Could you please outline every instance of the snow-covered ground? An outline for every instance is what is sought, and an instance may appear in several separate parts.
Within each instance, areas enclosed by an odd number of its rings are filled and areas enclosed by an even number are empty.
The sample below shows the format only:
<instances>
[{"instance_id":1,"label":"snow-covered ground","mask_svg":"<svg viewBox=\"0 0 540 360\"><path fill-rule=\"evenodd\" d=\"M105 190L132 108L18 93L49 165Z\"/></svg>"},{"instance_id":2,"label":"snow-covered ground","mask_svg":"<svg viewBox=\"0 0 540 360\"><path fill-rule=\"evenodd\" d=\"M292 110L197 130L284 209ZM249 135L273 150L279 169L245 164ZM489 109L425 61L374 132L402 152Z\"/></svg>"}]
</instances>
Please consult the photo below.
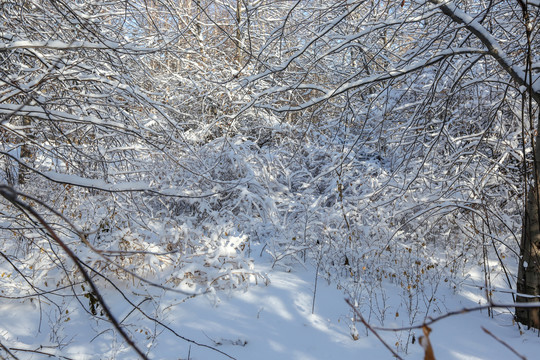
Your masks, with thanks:
<instances>
[{"instance_id":1,"label":"snow-covered ground","mask_svg":"<svg viewBox=\"0 0 540 360\"><path fill-rule=\"evenodd\" d=\"M230 358L243 359L393 359L392 355L372 333L368 334L360 322L355 323L360 337L355 342L351 335L352 313L341 290L319 277L315 296L315 269L296 266L291 270L271 269L269 265L259 265L259 271L267 273L271 283L251 286L247 292L236 291L186 299L185 296L169 293L140 306L150 313L159 314L160 319L180 335L201 344L209 345L223 353L181 339L160 327L135 329L133 325L126 325L131 332L150 339L149 358L154 359L226 359ZM41 311L37 302L7 301L3 299L0 303L0 338L3 345L15 349L29 349L74 359L135 358L135 354L127 349L119 337L82 314L73 300L63 311L61 320L47 318L55 314ZM431 340L437 360L513 359L518 357L483 331L483 326L529 359L537 359L540 352L540 340L536 332L526 331L520 332L507 311L498 311L492 319L485 311L456 315L432 324ZM424 353L417 340L422 329L413 330L415 341L413 345L408 333L380 332L389 345L395 348L404 359L423 359ZM474 306L482 299L482 293L474 287L465 286L459 295L448 291L440 296L446 312ZM137 316L120 301L113 301L112 291L108 296L113 310L118 318L129 324L129 318ZM385 323L388 328L407 325L408 314L393 314ZM35 352L11 351L22 359L39 359L48 357ZM45 346L55 336L67 345L62 351ZM389 297L399 296L398 292L389 285L386 290ZM316 304L312 313L314 295Z\"/></svg>"},{"instance_id":2,"label":"snow-covered ground","mask_svg":"<svg viewBox=\"0 0 540 360\"><path fill-rule=\"evenodd\" d=\"M350 329L352 312L346 303L344 293L319 278L315 300L315 310L312 314L315 278L313 269L285 272L277 270L268 272L271 283L267 286L257 286L242 294L234 294L229 298L222 296L217 306L210 301L187 302L171 311L171 322L186 336L208 344L216 345L221 350L238 359L343 359L393 359L392 355L372 333L368 335L360 322L356 324L360 336L357 341L353 340ZM525 331L522 336L509 314L497 314L491 319L485 311L454 316L440 321L432 325L431 341L437 360L511 359L516 357L513 353L484 332L482 326L509 344L529 359L536 359L540 351L540 340L535 332ZM452 295L450 291L445 297L444 302L448 311L479 305L465 295ZM154 354L155 358L169 359L174 358L187 358L186 345L171 339L171 354ZM225 356L192 345L190 355L191 359L224 359ZM408 345L408 355L400 351L400 356L409 359L423 359L423 349L417 342ZM389 344L393 345L406 335L390 332L383 335ZM398 318L385 325L398 327L404 325ZM415 330L416 339L421 335L421 330Z\"/></svg>"}]
</instances>

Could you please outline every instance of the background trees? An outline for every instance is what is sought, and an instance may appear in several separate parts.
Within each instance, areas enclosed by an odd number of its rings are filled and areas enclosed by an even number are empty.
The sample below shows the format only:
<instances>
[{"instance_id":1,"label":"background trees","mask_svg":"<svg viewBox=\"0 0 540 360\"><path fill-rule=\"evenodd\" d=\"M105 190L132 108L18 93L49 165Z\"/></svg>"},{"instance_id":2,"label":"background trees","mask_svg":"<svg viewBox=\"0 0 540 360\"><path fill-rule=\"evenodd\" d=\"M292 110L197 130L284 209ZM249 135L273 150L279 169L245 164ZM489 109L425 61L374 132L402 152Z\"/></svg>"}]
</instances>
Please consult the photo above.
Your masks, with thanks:
<instances>
[{"instance_id":1,"label":"background trees","mask_svg":"<svg viewBox=\"0 0 540 360\"><path fill-rule=\"evenodd\" d=\"M538 222L536 132L538 109L538 4L534 1L320 1L114 1L106 2L27 1L2 3L0 54L2 77L0 88L2 182L28 196L22 199L39 212L82 261L105 287L131 280L137 285L193 293L248 286L249 280L265 278L252 269L251 248L259 243L277 267L312 260L323 275L340 285L371 314L385 320L371 305L386 298L382 284L389 281L402 288L411 324L432 306L440 284L448 283L457 289L469 267L481 266L487 290L499 275L511 289L518 280L518 292L539 296L535 241ZM90 315L97 315L92 293L75 287L84 280L33 215L5 202L2 209L2 254L17 275L7 286L10 296L40 296L53 277L58 286L53 293L88 297ZM132 289L123 293L132 305L155 293L141 295ZM517 313L520 322L537 327L536 316L526 311ZM61 308L67 301L51 301ZM486 291L486 301L491 301L492 291Z\"/></svg>"},{"instance_id":2,"label":"background trees","mask_svg":"<svg viewBox=\"0 0 540 360\"><path fill-rule=\"evenodd\" d=\"M260 79L273 79L277 84L269 90L263 84L255 105L276 112L316 112L315 108L336 121L354 140L343 144L343 156L335 160L333 166L339 179L342 170L355 162L353 154L361 149L384 163L390 178L373 193L379 196L387 188L385 205L392 204L397 208L389 225L399 224L387 245L398 244L408 247L435 238L439 246L445 237L469 238L482 242L483 252L491 241L497 255L509 251L522 254L522 274L519 278L519 291L538 296L534 249L530 244L536 221L536 167L534 157L538 88L534 49L537 42L537 4L518 1L498 1L481 4L476 2L406 1L390 2L334 3L318 11L296 8L299 19L306 12L317 19L309 22L313 35L306 33L301 48L282 52L293 54L271 65ZM524 209L526 219L521 248L516 247L516 222L509 222L507 216L517 215L517 208ZM528 206L510 202L530 189L531 194ZM531 324L527 309L517 313L520 321ZM442 220L441 233L432 226ZM466 257L473 252L467 250L455 255ZM513 235L505 240L499 237L500 232ZM515 282L508 272L508 287ZM280 31L294 27L289 21ZM345 218L345 227L350 230L350 221ZM251 83L256 89L258 76ZM351 207L344 214L355 213ZM352 255L345 255L348 265ZM499 258L505 271L507 265ZM343 190L338 180L340 196ZM284 98L295 100L282 103ZM363 223L358 218L353 224Z\"/></svg>"}]
</instances>

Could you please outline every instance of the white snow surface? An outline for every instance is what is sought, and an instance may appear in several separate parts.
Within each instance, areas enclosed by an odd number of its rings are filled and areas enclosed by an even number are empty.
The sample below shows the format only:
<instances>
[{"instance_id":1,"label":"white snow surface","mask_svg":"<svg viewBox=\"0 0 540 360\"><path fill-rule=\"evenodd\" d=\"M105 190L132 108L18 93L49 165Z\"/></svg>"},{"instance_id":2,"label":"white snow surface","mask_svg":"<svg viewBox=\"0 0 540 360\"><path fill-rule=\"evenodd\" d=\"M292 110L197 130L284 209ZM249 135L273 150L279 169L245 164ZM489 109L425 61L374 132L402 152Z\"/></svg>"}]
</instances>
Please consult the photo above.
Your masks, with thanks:
<instances>
[{"instance_id":1,"label":"white snow surface","mask_svg":"<svg viewBox=\"0 0 540 360\"><path fill-rule=\"evenodd\" d=\"M315 268L273 269L263 262L257 266L257 271L266 272L271 281L268 285L254 284L245 292L220 293L187 299L181 295L169 293L140 306L150 313L159 313L161 320L183 337L214 347L228 356L214 350L184 341L159 326L155 329L135 329L129 323L129 317L134 315L131 308L118 305L123 303L110 289L103 292L116 315L136 335L157 332L148 349L148 354L151 359L266 359L296 359L300 360L323 359L393 359L392 355L372 333L367 334L363 324L356 322L359 338L356 342L351 336L352 314L350 307L346 304L343 292L319 277L315 297L315 310L312 314L315 283ZM70 305L69 318L64 314L63 323L71 323L70 330L77 329L76 333L66 331L57 325L48 327L47 322L51 323L51 314L41 313L39 305L30 301L21 304L19 300L9 301L3 299L0 303L0 341L16 347L18 342L22 348L33 349L73 359L132 359L137 357L112 331L100 329L95 320L90 320L78 309L75 300ZM516 359L512 352L483 331L483 326L529 359L536 359L540 349L540 340L535 332L522 329L521 334L508 311L498 310L491 319L485 311L456 315L432 324L431 340L437 360ZM405 359L423 359L423 350L417 340L423 330L414 329L408 339L407 332L379 332L386 341ZM442 307L430 314L435 317L446 312L474 306L482 301L482 291L466 285L460 293L442 292ZM408 326L408 315L392 311L384 325L388 327ZM60 335L66 345L63 350L46 348L47 339ZM42 358L31 352L18 352L20 359L35 359ZM396 296L399 290L389 285L387 289L389 297ZM412 333L416 341L412 344Z\"/></svg>"}]
</instances>

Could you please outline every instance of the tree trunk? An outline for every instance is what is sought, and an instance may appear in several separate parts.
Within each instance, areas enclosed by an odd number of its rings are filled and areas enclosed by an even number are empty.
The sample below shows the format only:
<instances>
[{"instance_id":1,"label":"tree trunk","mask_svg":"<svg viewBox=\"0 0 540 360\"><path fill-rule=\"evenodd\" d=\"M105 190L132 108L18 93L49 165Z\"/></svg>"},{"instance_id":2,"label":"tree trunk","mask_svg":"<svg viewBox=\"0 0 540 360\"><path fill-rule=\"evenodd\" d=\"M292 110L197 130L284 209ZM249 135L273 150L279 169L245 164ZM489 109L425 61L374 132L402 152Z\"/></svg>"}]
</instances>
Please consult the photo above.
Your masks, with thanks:
<instances>
[{"instance_id":1,"label":"tree trunk","mask_svg":"<svg viewBox=\"0 0 540 360\"><path fill-rule=\"evenodd\" d=\"M518 269L517 292L526 296L517 296L517 302L536 302L540 300L540 288L540 219L539 214L540 206L539 188L540 152L539 139L537 136L535 147L535 173L534 184L528 195L525 211L521 243L521 256ZM538 308L531 309L521 308L516 308L516 320L528 326L540 329L540 313Z\"/></svg>"},{"instance_id":2,"label":"tree trunk","mask_svg":"<svg viewBox=\"0 0 540 360\"><path fill-rule=\"evenodd\" d=\"M234 40L236 49L236 52L235 59L241 68L242 60L243 56L242 55L242 34L240 24L242 19L241 18L242 9L241 8L242 3L241 0L237 0L236 5L237 5L236 10L236 39Z\"/></svg>"},{"instance_id":3,"label":"tree trunk","mask_svg":"<svg viewBox=\"0 0 540 360\"><path fill-rule=\"evenodd\" d=\"M26 139L24 139L24 143L21 145L19 159L26 164L30 161L33 155L30 146L29 139L32 138L30 126L32 124L32 120L30 116L24 116L22 119L22 126L24 127L24 131L26 135ZM18 184L25 184L28 176L29 172L28 168L18 163Z\"/></svg>"}]
</instances>

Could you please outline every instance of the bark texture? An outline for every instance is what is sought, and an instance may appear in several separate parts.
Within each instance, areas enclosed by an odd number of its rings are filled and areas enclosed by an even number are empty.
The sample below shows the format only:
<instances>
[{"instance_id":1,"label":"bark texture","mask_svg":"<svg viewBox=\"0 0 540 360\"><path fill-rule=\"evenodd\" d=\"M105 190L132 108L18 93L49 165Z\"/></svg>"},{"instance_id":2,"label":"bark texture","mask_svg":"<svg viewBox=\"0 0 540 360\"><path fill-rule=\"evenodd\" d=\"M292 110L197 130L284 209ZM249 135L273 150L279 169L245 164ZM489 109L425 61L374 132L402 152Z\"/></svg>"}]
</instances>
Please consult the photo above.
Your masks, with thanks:
<instances>
[{"instance_id":1,"label":"bark texture","mask_svg":"<svg viewBox=\"0 0 540 360\"><path fill-rule=\"evenodd\" d=\"M538 144L539 139L537 136L535 150L535 170L536 174L533 188L529 192L526 205L521 244L521 256L518 271L517 289L518 293L524 296L517 296L517 302L536 302L540 301L540 218L539 213L540 207L539 188L540 152L540 148ZM528 326L540 329L540 309L536 308L532 309L520 308L516 308L516 320Z\"/></svg>"}]
</instances>

